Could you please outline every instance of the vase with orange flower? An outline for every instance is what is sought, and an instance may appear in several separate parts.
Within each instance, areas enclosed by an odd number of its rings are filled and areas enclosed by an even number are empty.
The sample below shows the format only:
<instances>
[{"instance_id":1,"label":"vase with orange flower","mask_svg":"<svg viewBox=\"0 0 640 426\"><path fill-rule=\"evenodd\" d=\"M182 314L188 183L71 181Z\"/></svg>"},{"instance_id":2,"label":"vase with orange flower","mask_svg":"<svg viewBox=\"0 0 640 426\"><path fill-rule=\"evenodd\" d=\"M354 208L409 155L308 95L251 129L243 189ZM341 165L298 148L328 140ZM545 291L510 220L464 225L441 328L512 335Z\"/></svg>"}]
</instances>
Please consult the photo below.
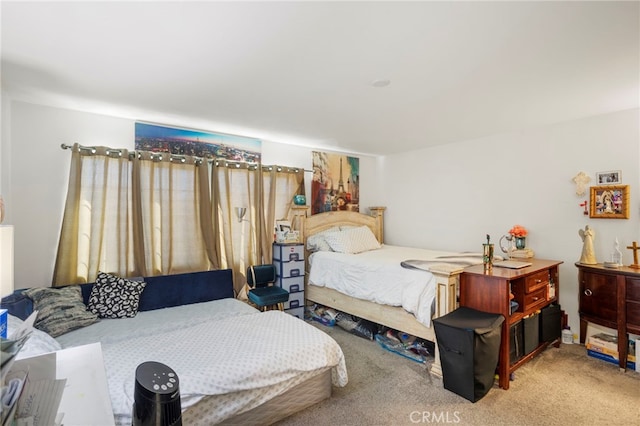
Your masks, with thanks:
<instances>
[{"instance_id":1,"label":"vase with orange flower","mask_svg":"<svg viewBox=\"0 0 640 426\"><path fill-rule=\"evenodd\" d=\"M517 250L521 250L525 249L526 245L526 236L529 234L526 228L520 225L515 225L508 231L515 241L515 246Z\"/></svg>"}]
</instances>

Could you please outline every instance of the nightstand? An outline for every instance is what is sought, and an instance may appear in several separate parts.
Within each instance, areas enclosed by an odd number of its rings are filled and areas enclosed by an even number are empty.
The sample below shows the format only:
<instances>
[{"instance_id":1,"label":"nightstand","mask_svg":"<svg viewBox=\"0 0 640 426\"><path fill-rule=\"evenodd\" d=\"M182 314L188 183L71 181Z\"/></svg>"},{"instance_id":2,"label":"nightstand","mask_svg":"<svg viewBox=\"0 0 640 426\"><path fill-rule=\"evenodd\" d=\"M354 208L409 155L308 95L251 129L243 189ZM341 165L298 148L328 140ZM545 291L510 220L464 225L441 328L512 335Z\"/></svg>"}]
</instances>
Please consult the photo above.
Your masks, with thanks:
<instances>
[{"instance_id":1,"label":"nightstand","mask_svg":"<svg viewBox=\"0 0 640 426\"><path fill-rule=\"evenodd\" d=\"M640 334L640 270L628 267L612 268L603 267L603 264L589 265L575 263L578 269L579 287L580 342L585 343L588 322L592 322L616 330L618 339L618 357L620 370L625 370L628 351L628 333Z\"/></svg>"},{"instance_id":2,"label":"nightstand","mask_svg":"<svg viewBox=\"0 0 640 426\"><path fill-rule=\"evenodd\" d=\"M502 328L499 360L498 364L499 384L505 390L509 388L510 374L541 352L550 344L559 346L560 338L549 341L539 341L538 328L533 326L535 337L527 353L521 352L514 357L512 349L526 340L526 328L531 318L539 321L538 311L557 302L559 295L559 265L564 262L554 260L528 259L533 265L519 269L500 268L495 266L485 274L483 265L477 265L465 268L460 277L460 296L459 305L490 313L502 314L505 318ZM517 310L511 311L511 299L518 303ZM517 340L517 333L525 333L525 338Z\"/></svg>"}]
</instances>

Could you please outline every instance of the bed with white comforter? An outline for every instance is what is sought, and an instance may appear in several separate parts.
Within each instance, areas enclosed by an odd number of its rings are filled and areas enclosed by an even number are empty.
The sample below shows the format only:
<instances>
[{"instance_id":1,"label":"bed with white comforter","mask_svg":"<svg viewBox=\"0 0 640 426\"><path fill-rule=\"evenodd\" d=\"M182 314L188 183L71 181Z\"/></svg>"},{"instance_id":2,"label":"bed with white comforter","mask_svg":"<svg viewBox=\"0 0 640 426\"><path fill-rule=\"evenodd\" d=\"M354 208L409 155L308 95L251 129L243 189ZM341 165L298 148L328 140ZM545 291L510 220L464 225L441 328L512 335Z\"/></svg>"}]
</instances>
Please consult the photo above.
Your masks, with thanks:
<instances>
[{"instance_id":1,"label":"bed with white comforter","mask_svg":"<svg viewBox=\"0 0 640 426\"><path fill-rule=\"evenodd\" d=\"M456 309L460 275L466 266L482 263L482 257L475 253L455 252L386 245L384 241L384 207L377 206L369 208L371 215L352 211L333 211L314 214L310 216L300 213L297 218L307 253L308 277L305 295L307 302L326 306L423 339L437 343L431 319L442 316ZM430 371L436 375L442 375L438 350Z\"/></svg>"},{"instance_id":2,"label":"bed with white comforter","mask_svg":"<svg viewBox=\"0 0 640 426\"><path fill-rule=\"evenodd\" d=\"M436 279L430 269L434 267L440 268L447 267L454 269L460 269L470 265L482 263L481 254L471 253L456 253L434 250L388 245L382 245L378 248L354 254L329 251L320 251L312 253L309 257L309 284L321 287L327 287L356 298L390 306L400 306L414 315L419 322L429 328L434 312L436 293Z\"/></svg>"},{"instance_id":3,"label":"bed with white comforter","mask_svg":"<svg viewBox=\"0 0 640 426\"><path fill-rule=\"evenodd\" d=\"M392 306L401 306L407 311L415 315L418 321L428 327L430 326L436 290L436 280L432 273L425 270L404 268L401 264L404 260L417 258L424 259L432 259L448 254L445 252L386 245L381 248L354 254L320 251L313 253L309 256L310 271L308 284L333 289L356 298Z\"/></svg>"},{"instance_id":4,"label":"bed with white comforter","mask_svg":"<svg viewBox=\"0 0 640 426\"><path fill-rule=\"evenodd\" d=\"M222 299L214 301L138 313L134 318L108 319L57 337L57 341L65 348L93 342L101 342L113 410L117 424L131 425L135 368L142 362L155 361L163 363L175 370L179 378L182 407L186 411L200 403L207 404L207 417L191 418L190 424L215 424L252 409L305 381L330 369L333 386L345 386L348 380L343 354L337 343L325 333L288 314L278 311L261 312L235 299Z\"/></svg>"}]
</instances>

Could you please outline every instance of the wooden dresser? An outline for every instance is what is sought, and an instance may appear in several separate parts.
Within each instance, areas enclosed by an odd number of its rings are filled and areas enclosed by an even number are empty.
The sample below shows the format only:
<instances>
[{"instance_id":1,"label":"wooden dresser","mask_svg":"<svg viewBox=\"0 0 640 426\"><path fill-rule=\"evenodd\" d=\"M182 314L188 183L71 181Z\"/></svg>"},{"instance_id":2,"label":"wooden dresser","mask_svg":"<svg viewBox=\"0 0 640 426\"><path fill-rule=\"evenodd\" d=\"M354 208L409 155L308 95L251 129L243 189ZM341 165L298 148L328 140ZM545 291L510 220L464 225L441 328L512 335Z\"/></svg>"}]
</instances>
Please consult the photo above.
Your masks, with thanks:
<instances>
[{"instance_id":1,"label":"wooden dresser","mask_svg":"<svg viewBox=\"0 0 640 426\"><path fill-rule=\"evenodd\" d=\"M502 329L499 360L498 364L499 384L503 389L509 389L510 374L543 350L551 343L559 345L560 339L550 342L539 342L537 347L529 353L513 363L510 362L510 327L522 320L525 316L534 313L552 303L557 302L559 295L559 275L558 266L564 262L560 261L537 259L525 259L533 265L519 269L509 269L494 266L490 272L485 273L482 265L477 265L465 268L460 278L460 306L465 306L481 311L503 315L505 319L502 325ZM510 305L511 293L519 306L515 312L511 313Z\"/></svg>"},{"instance_id":2,"label":"wooden dresser","mask_svg":"<svg viewBox=\"0 0 640 426\"><path fill-rule=\"evenodd\" d=\"M576 263L578 269L579 289L580 342L585 343L588 322L594 323L617 330L618 340L619 365L622 370L626 369L626 363L628 348L628 333L640 334L640 270L626 267L616 268L605 268L602 264L588 265Z\"/></svg>"}]
</instances>

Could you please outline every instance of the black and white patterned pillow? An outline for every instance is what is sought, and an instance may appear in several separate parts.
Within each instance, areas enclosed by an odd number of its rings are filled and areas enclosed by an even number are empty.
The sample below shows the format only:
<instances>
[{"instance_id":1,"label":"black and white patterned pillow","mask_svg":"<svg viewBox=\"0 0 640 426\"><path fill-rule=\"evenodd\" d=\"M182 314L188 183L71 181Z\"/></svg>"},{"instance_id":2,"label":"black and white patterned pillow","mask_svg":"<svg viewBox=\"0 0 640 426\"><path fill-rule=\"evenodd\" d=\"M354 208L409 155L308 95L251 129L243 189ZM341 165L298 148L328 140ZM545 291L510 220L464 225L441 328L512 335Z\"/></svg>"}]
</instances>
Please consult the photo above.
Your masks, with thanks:
<instances>
[{"instance_id":1,"label":"black and white patterned pillow","mask_svg":"<svg viewBox=\"0 0 640 426\"><path fill-rule=\"evenodd\" d=\"M102 318L116 318L135 317L138 311L140 296L147 284L143 281L135 281L123 278L107 273L99 272L89 298L88 305L88 309Z\"/></svg>"}]
</instances>

